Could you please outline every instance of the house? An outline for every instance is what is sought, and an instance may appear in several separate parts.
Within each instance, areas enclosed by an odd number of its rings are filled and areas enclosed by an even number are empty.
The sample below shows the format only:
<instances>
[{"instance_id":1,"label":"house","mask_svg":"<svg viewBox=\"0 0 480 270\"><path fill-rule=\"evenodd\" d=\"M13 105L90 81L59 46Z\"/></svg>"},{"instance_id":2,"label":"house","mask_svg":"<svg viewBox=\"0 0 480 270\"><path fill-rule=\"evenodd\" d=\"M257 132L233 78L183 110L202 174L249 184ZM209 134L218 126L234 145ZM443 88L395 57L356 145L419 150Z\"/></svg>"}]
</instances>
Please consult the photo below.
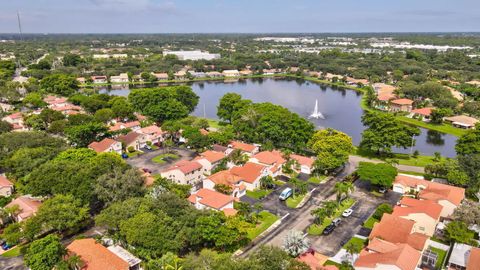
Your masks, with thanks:
<instances>
[{"instance_id":1,"label":"house","mask_svg":"<svg viewBox=\"0 0 480 270\"><path fill-rule=\"evenodd\" d=\"M401 194L418 193L418 197L423 200L430 200L442 205L441 217L449 217L461 203L465 197L465 189L444 184L428 181L421 178L398 174L393 184L393 191Z\"/></svg>"},{"instance_id":2,"label":"house","mask_svg":"<svg viewBox=\"0 0 480 270\"><path fill-rule=\"evenodd\" d=\"M348 76L346 81L348 85L357 86L364 86L369 85L369 81L366 79L357 79L349 77Z\"/></svg>"},{"instance_id":3,"label":"house","mask_svg":"<svg viewBox=\"0 0 480 270\"><path fill-rule=\"evenodd\" d=\"M396 244L381 239L375 238L369 244L360 254L359 258L355 262L353 267L357 270L388 270L413 270L418 269L417 266L421 258L421 252L413 248L407 244Z\"/></svg>"},{"instance_id":4,"label":"house","mask_svg":"<svg viewBox=\"0 0 480 270\"><path fill-rule=\"evenodd\" d=\"M167 134L161 128L156 125L151 125L140 129L136 131L137 133L144 134L147 136L147 141L149 141L155 144L156 143L160 143L164 141L164 136Z\"/></svg>"},{"instance_id":5,"label":"house","mask_svg":"<svg viewBox=\"0 0 480 270\"><path fill-rule=\"evenodd\" d=\"M14 187L13 183L8 180L5 176L1 176L0 174L0 197L8 197L12 195L14 188Z\"/></svg>"},{"instance_id":6,"label":"house","mask_svg":"<svg viewBox=\"0 0 480 270\"><path fill-rule=\"evenodd\" d=\"M232 189L231 196L235 198L240 198L246 194L246 186L244 183L244 179L241 177L232 173L231 171L227 170L223 170L209 176L203 180L203 188L207 189L214 190L216 185L223 185L228 186Z\"/></svg>"},{"instance_id":7,"label":"house","mask_svg":"<svg viewBox=\"0 0 480 270\"><path fill-rule=\"evenodd\" d=\"M137 131L141 129L141 126L139 121L131 121L129 122L117 122L112 126L109 127L109 130L113 132L116 131L118 131L124 129L130 129L133 131Z\"/></svg>"},{"instance_id":8,"label":"house","mask_svg":"<svg viewBox=\"0 0 480 270\"><path fill-rule=\"evenodd\" d=\"M7 122L13 125L16 125L23 126L23 120L24 122L23 115L21 112L17 112L6 116L2 118L2 120Z\"/></svg>"},{"instance_id":9,"label":"house","mask_svg":"<svg viewBox=\"0 0 480 270\"><path fill-rule=\"evenodd\" d=\"M221 152L225 154L226 156L230 155L233 150L233 149L228 147L216 144L212 145L212 150L217 152Z\"/></svg>"},{"instance_id":10,"label":"house","mask_svg":"<svg viewBox=\"0 0 480 270\"><path fill-rule=\"evenodd\" d=\"M394 92L396 89L396 87L383 83L375 83L374 82L373 87L377 95L377 99L380 101L381 101L385 102L395 98L396 97L394 93Z\"/></svg>"},{"instance_id":11,"label":"house","mask_svg":"<svg viewBox=\"0 0 480 270\"><path fill-rule=\"evenodd\" d=\"M204 152L199 154L199 156L195 158L195 161L200 162L205 169L209 172L219 165L226 157L226 156L223 152L219 152L208 150Z\"/></svg>"},{"instance_id":12,"label":"house","mask_svg":"<svg viewBox=\"0 0 480 270\"><path fill-rule=\"evenodd\" d=\"M455 243L452 249L447 265L448 269L463 270L476 270L480 269L480 248L473 247L467 244Z\"/></svg>"},{"instance_id":13,"label":"house","mask_svg":"<svg viewBox=\"0 0 480 270\"><path fill-rule=\"evenodd\" d=\"M313 165L315 160L313 158L299 155L295 154L291 154L290 157L292 159L296 160L300 166L300 173L309 174L311 174L313 170Z\"/></svg>"},{"instance_id":14,"label":"house","mask_svg":"<svg viewBox=\"0 0 480 270\"><path fill-rule=\"evenodd\" d=\"M304 263L309 266L312 270L324 270L324 269L323 265L328 261L328 257L319 253L312 249L309 249L308 251L300 255L296 258L296 260ZM333 268L338 270L338 268Z\"/></svg>"},{"instance_id":15,"label":"house","mask_svg":"<svg viewBox=\"0 0 480 270\"><path fill-rule=\"evenodd\" d=\"M158 79L156 80L168 80L169 78L169 77L168 73L152 73L154 72L150 73Z\"/></svg>"},{"instance_id":16,"label":"house","mask_svg":"<svg viewBox=\"0 0 480 270\"><path fill-rule=\"evenodd\" d=\"M77 239L67 246L68 255L78 255L83 263L82 270L141 270L140 265L141 261L126 250L119 246L115 245L107 248L92 238L87 238L83 239Z\"/></svg>"},{"instance_id":17,"label":"house","mask_svg":"<svg viewBox=\"0 0 480 270\"><path fill-rule=\"evenodd\" d=\"M212 71L210 72L206 72L206 76L212 78L220 78L224 76L222 73L216 71Z\"/></svg>"},{"instance_id":18,"label":"house","mask_svg":"<svg viewBox=\"0 0 480 270\"><path fill-rule=\"evenodd\" d=\"M429 236L433 236L435 232L436 226L439 221L441 212L443 207L439 204L435 202L426 200L419 200L412 198L408 197L404 197L400 200L399 205L395 206L392 215L398 217L414 221L414 231L419 232L425 234Z\"/></svg>"},{"instance_id":19,"label":"house","mask_svg":"<svg viewBox=\"0 0 480 270\"><path fill-rule=\"evenodd\" d=\"M18 206L19 210L18 213L13 214L13 219L18 222L28 219L36 213L41 205L42 204L40 200L33 198L29 196L22 196L15 199L5 206L5 208L9 208L11 207Z\"/></svg>"},{"instance_id":20,"label":"house","mask_svg":"<svg viewBox=\"0 0 480 270\"><path fill-rule=\"evenodd\" d=\"M235 175L242 178L246 187L246 189L251 191L260 188L260 178L264 177L269 175L269 171L267 167L263 165L250 162L247 162L245 165L231 168L230 172Z\"/></svg>"},{"instance_id":21,"label":"house","mask_svg":"<svg viewBox=\"0 0 480 270\"><path fill-rule=\"evenodd\" d=\"M243 70L239 71L240 75L243 76L250 76L254 73L250 70L246 69L247 70Z\"/></svg>"},{"instance_id":22,"label":"house","mask_svg":"<svg viewBox=\"0 0 480 270\"><path fill-rule=\"evenodd\" d=\"M429 107L424 107L426 108L421 108L415 109L411 111L410 118L422 118L423 121L430 121L430 118L432 111L435 108Z\"/></svg>"},{"instance_id":23,"label":"house","mask_svg":"<svg viewBox=\"0 0 480 270\"><path fill-rule=\"evenodd\" d=\"M283 157L281 152L276 150L272 151L263 151L258 153L251 157L249 161L255 163L257 163L262 165L267 166L272 176L277 176L281 174L282 172L282 167L285 163L286 161Z\"/></svg>"},{"instance_id":24,"label":"house","mask_svg":"<svg viewBox=\"0 0 480 270\"><path fill-rule=\"evenodd\" d=\"M174 164L170 167L161 172L161 177L167 178L174 182L178 184L189 185L196 185L202 181L205 178L203 172L204 172L201 163L194 161L181 160Z\"/></svg>"},{"instance_id":25,"label":"house","mask_svg":"<svg viewBox=\"0 0 480 270\"><path fill-rule=\"evenodd\" d=\"M91 76L92 82L95 84L103 84L108 82L108 80L107 76L103 76L103 75L101 76Z\"/></svg>"},{"instance_id":26,"label":"house","mask_svg":"<svg viewBox=\"0 0 480 270\"><path fill-rule=\"evenodd\" d=\"M129 82L129 78L127 73L121 73L120 75L116 76L112 76L110 77L110 81L113 83L127 83Z\"/></svg>"},{"instance_id":27,"label":"house","mask_svg":"<svg viewBox=\"0 0 480 270\"><path fill-rule=\"evenodd\" d=\"M122 154L122 143L113 139L107 138L106 138L98 142L93 142L88 145L88 148L93 150L98 153L110 152L114 152L120 154Z\"/></svg>"},{"instance_id":28,"label":"house","mask_svg":"<svg viewBox=\"0 0 480 270\"><path fill-rule=\"evenodd\" d=\"M390 101L390 105L391 111L396 112L411 112L413 107L412 104L413 104L413 100L412 100L404 98L402 99L398 99L392 100Z\"/></svg>"},{"instance_id":29,"label":"house","mask_svg":"<svg viewBox=\"0 0 480 270\"><path fill-rule=\"evenodd\" d=\"M124 144L125 149L133 148L136 151L140 150L140 149L145 147L147 144L146 145L147 140L147 136L144 134L137 133L133 131L132 131L128 133L129 134L118 136L118 140Z\"/></svg>"},{"instance_id":30,"label":"house","mask_svg":"<svg viewBox=\"0 0 480 270\"><path fill-rule=\"evenodd\" d=\"M429 237L423 233L415 231L415 221L406 219L392 215L392 214L385 213L382 217L381 221L375 224L370 234L369 238L371 241L376 238L379 238L394 244L407 244L419 251L423 251L426 243Z\"/></svg>"},{"instance_id":31,"label":"house","mask_svg":"<svg viewBox=\"0 0 480 270\"><path fill-rule=\"evenodd\" d=\"M237 70L224 70L222 73L223 76L226 77L239 77L240 75L239 71Z\"/></svg>"},{"instance_id":32,"label":"house","mask_svg":"<svg viewBox=\"0 0 480 270\"><path fill-rule=\"evenodd\" d=\"M185 70L181 70L175 73L174 74L174 79L177 80L183 80L187 79L187 72Z\"/></svg>"},{"instance_id":33,"label":"house","mask_svg":"<svg viewBox=\"0 0 480 270\"><path fill-rule=\"evenodd\" d=\"M6 103L0 102L0 108L2 112L6 112L10 111L14 109L14 106L10 104Z\"/></svg>"},{"instance_id":34,"label":"house","mask_svg":"<svg viewBox=\"0 0 480 270\"><path fill-rule=\"evenodd\" d=\"M475 128L475 126L480 120L479 120L475 118L464 115L459 115L457 116L446 117L445 116L444 121L448 122L452 124L452 126L465 129L471 129Z\"/></svg>"},{"instance_id":35,"label":"house","mask_svg":"<svg viewBox=\"0 0 480 270\"><path fill-rule=\"evenodd\" d=\"M69 116L67 115L79 114L82 110L83 109L79 106L74 105L69 103L65 104L67 105L61 106L57 106L50 108L53 110L61 112L63 114Z\"/></svg>"},{"instance_id":36,"label":"house","mask_svg":"<svg viewBox=\"0 0 480 270\"><path fill-rule=\"evenodd\" d=\"M80 77L76 78L76 79L79 84L85 84L86 83L86 79L83 77Z\"/></svg>"},{"instance_id":37,"label":"house","mask_svg":"<svg viewBox=\"0 0 480 270\"><path fill-rule=\"evenodd\" d=\"M194 205L198 209L210 209L219 211L223 211L227 215L235 215L236 211L233 205L234 200L233 197L229 196L213 190L203 188L189 196L188 201Z\"/></svg>"},{"instance_id":38,"label":"house","mask_svg":"<svg viewBox=\"0 0 480 270\"><path fill-rule=\"evenodd\" d=\"M72 104L68 102L67 98L63 97L51 96L51 95L46 97L42 100L48 104L48 108L62 107Z\"/></svg>"},{"instance_id":39,"label":"house","mask_svg":"<svg viewBox=\"0 0 480 270\"><path fill-rule=\"evenodd\" d=\"M228 147L236 150L240 150L243 153L249 156L251 156L259 152L259 147L255 145L251 144L249 144L237 141L231 141L228 146Z\"/></svg>"}]
</instances>

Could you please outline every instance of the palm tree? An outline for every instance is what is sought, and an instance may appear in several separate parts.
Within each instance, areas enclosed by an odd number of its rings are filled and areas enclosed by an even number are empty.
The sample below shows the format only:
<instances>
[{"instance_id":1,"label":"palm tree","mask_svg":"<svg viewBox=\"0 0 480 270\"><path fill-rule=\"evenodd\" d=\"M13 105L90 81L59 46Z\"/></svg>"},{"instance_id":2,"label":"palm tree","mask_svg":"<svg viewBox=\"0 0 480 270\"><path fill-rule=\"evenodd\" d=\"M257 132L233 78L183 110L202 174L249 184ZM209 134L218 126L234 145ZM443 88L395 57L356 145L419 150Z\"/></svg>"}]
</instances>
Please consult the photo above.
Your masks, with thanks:
<instances>
[{"instance_id":1,"label":"palm tree","mask_svg":"<svg viewBox=\"0 0 480 270\"><path fill-rule=\"evenodd\" d=\"M242 165L247 162L248 157L242 153L242 151L238 149L237 149L233 151L230 156L230 160L236 165Z\"/></svg>"},{"instance_id":2,"label":"palm tree","mask_svg":"<svg viewBox=\"0 0 480 270\"><path fill-rule=\"evenodd\" d=\"M327 213L326 209L322 207L320 207L311 211L311 215L314 216L314 223L318 225L322 225L326 217L328 216Z\"/></svg>"},{"instance_id":3,"label":"palm tree","mask_svg":"<svg viewBox=\"0 0 480 270\"><path fill-rule=\"evenodd\" d=\"M336 191L337 197L337 202L338 202L342 201L343 197L343 195L346 195L345 199L346 198L348 198L350 193L354 191L354 187L352 183L350 182L339 182L335 184L334 190Z\"/></svg>"},{"instance_id":4,"label":"palm tree","mask_svg":"<svg viewBox=\"0 0 480 270\"><path fill-rule=\"evenodd\" d=\"M326 201L324 204L324 208L326 213L328 217L332 217L336 210L337 210L338 206L338 204L334 201Z\"/></svg>"},{"instance_id":5,"label":"palm tree","mask_svg":"<svg viewBox=\"0 0 480 270\"><path fill-rule=\"evenodd\" d=\"M264 176L260 178L260 187L263 189L268 189L272 187L274 183L274 181L272 177L270 176Z\"/></svg>"}]
</instances>

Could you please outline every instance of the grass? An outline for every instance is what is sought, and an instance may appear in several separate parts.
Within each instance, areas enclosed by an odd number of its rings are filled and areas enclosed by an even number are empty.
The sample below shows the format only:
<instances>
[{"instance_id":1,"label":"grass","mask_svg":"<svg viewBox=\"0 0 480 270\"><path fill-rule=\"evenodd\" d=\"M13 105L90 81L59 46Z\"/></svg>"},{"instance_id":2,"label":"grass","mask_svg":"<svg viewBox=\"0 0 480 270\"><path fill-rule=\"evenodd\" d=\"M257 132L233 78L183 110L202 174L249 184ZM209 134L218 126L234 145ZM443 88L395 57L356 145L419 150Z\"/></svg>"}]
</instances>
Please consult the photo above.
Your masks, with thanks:
<instances>
[{"instance_id":1,"label":"grass","mask_svg":"<svg viewBox=\"0 0 480 270\"><path fill-rule=\"evenodd\" d=\"M339 267L342 265L340 264L330 260L327 260L324 264L324 266L332 265L335 266Z\"/></svg>"},{"instance_id":2,"label":"grass","mask_svg":"<svg viewBox=\"0 0 480 270\"><path fill-rule=\"evenodd\" d=\"M220 129L221 126L219 121L214 119L207 119L209 126L209 127L217 129Z\"/></svg>"},{"instance_id":3,"label":"grass","mask_svg":"<svg viewBox=\"0 0 480 270\"><path fill-rule=\"evenodd\" d=\"M256 199L258 200L263 198L270 194L272 191L273 190L269 190L257 189L258 190L251 191L247 190L245 194L251 198Z\"/></svg>"},{"instance_id":4,"label":"grass","mask_svg":"<svg viewBox=\"0 0 480 270\"><path fill-rule=\"evenodd\" d=\"M441 269L442 267L443 262L447 254L447 251L433 247L430 247L429 249L434 252L437 253L438 256L437 261L435 267L437 269Z\"/></svg>"},{"instance_id":5,"label":"grass","mask_svg":"<svg viewBox=\"0 0 480 270\"><path fill-rule=\"evenodd\" d=\"M333 215L330 217L325 218L325 219L322 225L312 224L308 229L308 233L312 235L320 235L327 226L330 225L333 220L334 219L340 217L343 212L347 209L351 207L355 202L355 200L348 198L342 202Z\"/></svg>"},{"instance_id":6,"label":"grass","mask_svg":"<svg viewBox=\"0 0 480 270\"><path fill-rule=\"evenodd\" d=\"M179 156L174 154L168 153L164 154L162 154L157 156L152 159L152 161L159 164L163 164L166 163L165 159L167 158L174 159L178 159L179 157Z\"/></svg>"},{"instance_id":7,"label":"grass","mask_svg":"<svg viewBox=\"0 0 480 270\"><path fill-rule=\"evenodd\" d=\"M275 180L274 183L274 184L278 186L282 186L286 184L284 181L279 180Z\"/></svg>"},{"instance_id":8,"label":"grass","mask_svg":"<svg viewBox=\"0 0 480 270\"><path fill-rule=\"evenodd\" d=\"M247 232L248 238L251 240L255 239L255 238L267 229L274 223L279 219L277 216L271 213L266 211L263 211L259 213L259 224L258 224L253 228L249 229Z\"/></svg>"},{"instance_id":9,"label":"grass","mask_svg":"<svg viewBox=\"0 0 480 270\"><path fill-rule=\"evenodd\" d=\"M370 191L371 194L377 197L382 197L385 195L381 193L376 190L372 190L374 191Z\"/></svg>"},{"instance_id":10,"label":"grass","mask_svg":"<svg viewBox=\"0 0 480 270\"><path fill-rule=\"evenodd\" d=\"M423 173L408 171L399 170L398 172L400 173L412 175L418 176L422 176L422 178L425 174Z\"/></svg>"},{"instance_id":11,"label":"grass","mask_svg":"<svg viewBox=\"0 0 480 270\"><path fill-rule=\"evenodd\" d=\"M405 123L410 124L428 129L438 131L440 132L450 134L459 137L467 132L467 130L454 127L450 125L445 123L443 124L434 124L425 122L415 119L409 118L405 116L397 116L396 118L400 121L404 122Z\"/></svg>"},{"instance_id":12,"label":"grass","mask_svg":"<svg viewBox=\"0 0 480 270\"><path fill-rule=\"evenodd\" d=\"M357 243L363 245L361 246L365 246L367 242L367 239L363 239L355 237L353 237L341 248L346 248L344 247L351 243Z\"/></svg>"},{"instance_id":13,"label":"grass","mask_svg":"<svg viewBox=\"0 0 480 270\"><path fill-rule=\"evenodd\" d=\"M379 222L379 220L378 220L372 216L370 217L363 223L363 227L370 229L373 229L374 224L377 222Z\"/></svg>"},{"instance_id":14,"label":"grass","mask_svg":"<svg viewBox=\"0 0 480 270\"><path fill-rule=\"evenodd\" d=\"M20 256L20 250L21 250L18 246L16 247L15 247L7 251L0 256L8 258Z\"/></svg>"},{"instance_id":15,"label":"grass","mask_svg":"<svg viewBox=\"0 0 480 270\"><path fill-rule=\"evenodd\" d=\"M302 195L297 195L289 197L286 201L286 203L287 207L292 208L296 208L297 206L303 199L306 195L307 194L300 194Z\"/></svg>"},{"instance_id":16,"label":"grass","mask_svg":"<svg viewBox=\"0 0 480 270\"><path fill-rule=\"evenodd\" d=\"M327 176L323 175L319 175L321 176L314 177L310 177L308 180L308 182L315 184L319 184L322 183L323 180L327 178Z\"/></svg>"},{"instance_id":17,"label":"grass","mask_svg":"<svg viewBox=\"0 0 480 270\"><path fill-rule=\"evenodd\" d=\"M135 151L133 152L127 152L127 156L130 158L135 157L143 153L139 151Z\"/></svg>"},{"instance_id":18,"label":"grass","mask_svg":"<svg viewBox=\"0 0 480 270\"><path fill-rule=\"evenodd\" d=\"M397 160L399 165L415 166L420 167L425 167L426 165L433 164L445 161L446 159L445 157L441 157L440 161L435 161L433 156L426 156L420 155L415 158L408 154L394 153L393 156L385 157L378 156L374 153L363 150L364 149L357 148L356 155L363 157L371 159L381 160L387 162L393 160Z\"/></svg>"}]
</instances>

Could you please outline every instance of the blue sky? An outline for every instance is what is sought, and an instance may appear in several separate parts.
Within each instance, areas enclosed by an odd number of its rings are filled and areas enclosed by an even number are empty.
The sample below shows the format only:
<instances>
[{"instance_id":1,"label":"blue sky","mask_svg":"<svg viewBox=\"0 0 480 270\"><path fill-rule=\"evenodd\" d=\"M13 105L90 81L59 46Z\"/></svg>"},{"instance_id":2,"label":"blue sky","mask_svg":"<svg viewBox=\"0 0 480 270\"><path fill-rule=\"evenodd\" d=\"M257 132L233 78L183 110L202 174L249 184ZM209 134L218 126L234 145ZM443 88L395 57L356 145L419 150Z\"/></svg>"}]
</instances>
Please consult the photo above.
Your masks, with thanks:
<instances>
[{"instance_id":1,"label":"blue sky","mask_svg":"<svg viewBox=\"0 0 480 270\"><path fill-rule=\"evenodd\" d=\"M33 33L184 33L199 32L203 33L232 32L255 33L276 32L437 32L480 31L480 0L315 0L133 0L0 0L0 33L18 32L16 10L20 11L24 32Z\"/></svg>"}]
</instances>

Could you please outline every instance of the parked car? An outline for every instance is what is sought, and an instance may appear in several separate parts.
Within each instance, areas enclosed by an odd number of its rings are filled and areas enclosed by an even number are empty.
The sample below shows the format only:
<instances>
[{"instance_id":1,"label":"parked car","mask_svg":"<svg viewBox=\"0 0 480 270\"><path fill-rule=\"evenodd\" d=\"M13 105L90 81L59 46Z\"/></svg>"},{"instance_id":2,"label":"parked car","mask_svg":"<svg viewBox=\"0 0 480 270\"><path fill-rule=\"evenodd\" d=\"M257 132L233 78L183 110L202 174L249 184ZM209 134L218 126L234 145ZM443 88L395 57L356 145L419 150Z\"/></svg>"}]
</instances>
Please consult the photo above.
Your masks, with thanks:
<instances>
[{"instance_id":1,"label":"parked car","mask_svg":"<svg viewBox=\"0 0 480 270\"><path fill-rule=\"evenodd\" d=\"M279 197L280 200L284 201L289 198L293 194L293 190L290 188L285 188L281 193Z\"/></svg>"},{"instance_id":2,"label":"parked car","mask_svg":"<svg viewBox=\"0 0 480 270\"><path fill-rule=\"evenodd\" d=\"M146 173L152 173L152 171L151 170L147 168L143 168L142 170Z\"/></svg>"},{"instance_id":3,"label":"parked car","mask_svg":"<svg viewBox=\"0 0 480 270\"><path fill-rule=\"evenodd\" d=\"M379 192L383 194L384 194L388 191L387 190L385 187L381 187L378 189L378 193Z\"/></svg>"},{"instance_id":4,"label":"parked car","mask_svg":"<svg viewBox=\"0 0 480 270\"><path fill-rule=\"evenodd\" d=\"M351 209L346 209L342 214L343 217L348 217L353 213L353 209L349 208Z\"/></svg>"},{"instance_id":5,"label":"parked car","mask_svg":"<svg viewBox=\"0 0 480 270\"><path fill-rule=\"evenodd\" d=\"M333 224L331 224L327 226L323 231L323 235L328 235L334 231L335 227L335 225Z\"/></svg>"},{"instance_id":6,"label":"parked car","mask_svg":"<svg viewBox=\"0 0 480 270\"><path fill-rule=\"evenodd\" d=\"M1 247L3 250L7 250L11 248L12 246L9 244L5 242L5 243L1 245Z\"/></svg>"},{"instance_id":7,"label":"parked car","mask_svg":"<svg viewBox=\"0 0 480 270\"><path fill-rule=\"evenodd\" d=\"M123 159L127 159L128 157L129 156L125 153L121 153L123 154L121 155Z\"/></svg>"},{"instance_id":8,"label":"parked car","mask_svg":"<svg viewBox=\"0 0 480 270\"><path fill-rule=\"evenodd\" d=\"M340 225L340 224L342 220L341 218L337 218L333 220L332 223L335 227Z\"/></svg>"},{"instance_id":9,"label":"parked car","mask_svg":"<svg viewBox=\"0 0 480 270\"><path fill-rule=\"evenodd\" d=\"M152 147L150 145L146 145L144 148L148 150L152 150Z\"/></svg>"}]
</instances>

